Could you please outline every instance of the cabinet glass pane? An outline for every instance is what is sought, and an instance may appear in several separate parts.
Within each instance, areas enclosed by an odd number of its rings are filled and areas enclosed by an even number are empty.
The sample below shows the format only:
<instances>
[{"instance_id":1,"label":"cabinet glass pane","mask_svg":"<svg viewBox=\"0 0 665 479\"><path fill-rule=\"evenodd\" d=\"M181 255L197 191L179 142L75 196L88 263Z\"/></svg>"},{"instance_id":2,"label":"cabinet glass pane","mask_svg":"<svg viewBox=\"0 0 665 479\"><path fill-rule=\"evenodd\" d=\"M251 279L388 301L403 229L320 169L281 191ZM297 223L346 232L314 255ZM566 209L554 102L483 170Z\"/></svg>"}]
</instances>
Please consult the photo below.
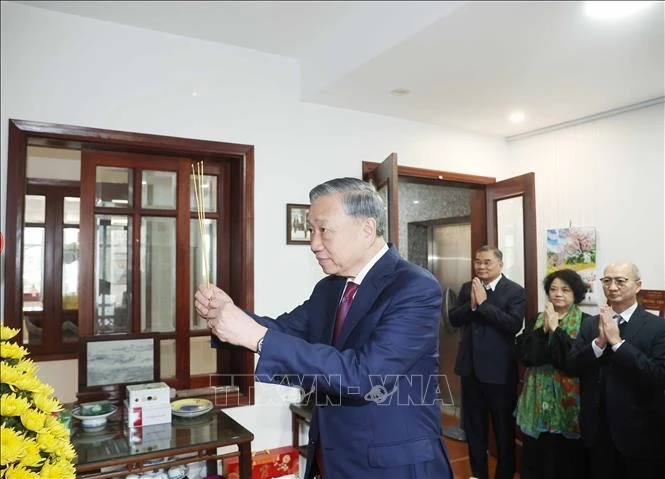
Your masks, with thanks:
<instances>
[{"instance_id":1,"label":"cabinet glass pane","mask_svg":"<svg viewBox=\"0 0 665 479\"><path fill-rule=\"evenodd\" d=\"M132 170L126 168L106 167L97 166L96 171L96 182L95 205L99 207L114 207L125 208L133 205L132 196L133 186L133 174Z\"/></svg>"},{"instance_id":2,"label":"cabinet glass pane","mask_svg":"<svg viewBox=\"0 0 665 479\"><path fill-rule=\"evenodd\" d=\"M25 223L45 223L45 206L46 200L45 196L37 195L26 195L25 212Z\"/></svg>"},{"instance_id":3,"label":"cabinet glass pane","mask_svg":"<svg viewBox=\"0 0 665 479\"><path fill-rule=\"evenodd\" d=\"M24 227L24 234L23 275L23 311L43 311L44 261L45 242L44 241L44 227Z\"/></svg>"},{"instance_id":4,"label":"cabinet glass pane","mask_svg":"<svg viewBox=\"0 0 665 479\"><path fill-rule=\"evenodd\" d=\"M175 286L176 262L176 218L144 217L141 220L140 244L141 278L141 332L170 332L175 330Z\"/></svg>"},{"instance_id":5,"label":"cabinet glass pane","mask_svg":"<svg viewBox=\"0 0 665 479\"><path fill-rule=\"evenodd\" d=\"M210 336L197 336L190 338L190 376L216 373L217 349L211 347L211 340Z\"/></svg>"},{"instance_id":6,"label":"cabinet glass pane","mask_svg":"<svg viewBox=\"0 0 665 479\"><path fill-rule=\"evenodd\" d=\"M80 199L76 197L64 197L64 207L63 220L64 224L71 225L78 225L80 222Z\"/></svg>"},{"instance_id":7,"label":"cabinet glass pane","mask_svg":"<svg viewBox=\"0 0 665 479\"><path fill-rule=\"evenodd\" d=\"M503 200L496 201L498 248L503 252L503 272L507 277L523 286L525 285L524 256L523 197L520 196Z\"/></svg>"},{"instance_id":8,"label":"cabinet glass pane","mask_svg":"<svg viewBox=\"0 0 665 479\"><path fill-rule=\"evenodd\" d=\"M79 266L79 228L63 228L63 253L62 276L62 298L63 310L78 310L78 288Z\"/></svg>"},{"instance_id":9,"label":"cabinet glass pane","mask_svg":"<svg viewBox=\"0 0 665 479\"><path fill-rule=\"evenodd\" d=\"M143 208L164 209L175 209L176 205L176 188L177 176L175 172L157 171L145 171L142 173L141 190L141 203Z\"/></svg>"},{"instance_id":10,"label":"cabinet glass pane","mask_svg":"<svg viewBox=\"0 0 665 479\"><path fill-rule=\"evenodd\" d=\"M161 380L165 380L175 378L176 374L175 366L176 362L176 349L175 340L166 339L168 340L160 340L160 376Z\"/></svg>"},{"instance_id":11,"label":"cabinet glass pane","mask_svg":"<svg viewBox=\"0 0 665 479\"><path fill-rule=\"evenodd\" d=\"M45 320L45 313L32 313L24 316L23 322L22 341L23 345L39 345L43 344L43 327Z\"/></svg>"},{"instance_id":12,"label":"cabinet glass pane","mask_svg":"<svg viewBox=\"0 0 665 479\"><path fill-rule=\"evenodd\" d=\"M195 311L193 297L198 288L199 284L203 283L207 280L204 273L207 264L208 283L212 284L216 284L217 244L217 221L208 219L201 222L197 219L192 219L190 223L190 289L191 293L190 298L190 329L194 330L207 328L207 322L201 319ZM202 247L201 234L205 244L205 248Z\"/></svg>"},{"instance_id":13,"label":"cabinet glass pane","mask_svg":"<svg viewBox=\"0 0 665 479\"><path fill-rule=\"evenodd\" d=\"M95 311L94 334L131 333L131 252L130 242L132 237L131 228L131 217L116 215L96 215L95 262L95 278L94 282L96 303Z\"/></svg>"},{"instance_id":14,"label":"cabinet glass pane","mask_svg":"<svg viewBox=\"0 0 665 479\"><path fill-rule=\"evenodd\" d=\"M199 195L199 202L204 209L205 212L216 212L217 186L216 177L214 176L203 175L199 181L199 176L191 175L190 190L190 205L191 211L198 211L197 194ZM195 178L197 182L195 186Z\"/></svg>"},{"instance_id":15,"label":"cabinet glass pane","mask_svg":"<svg viewBox=\"0 0 665 479\"><path fill-rule=\"evenodd\" d=\"M68 311L63 316L61 331L61 341L64 343L78 343L80 339L79 329L78 322L78 311Z\"/></svg>"}]
</instances>

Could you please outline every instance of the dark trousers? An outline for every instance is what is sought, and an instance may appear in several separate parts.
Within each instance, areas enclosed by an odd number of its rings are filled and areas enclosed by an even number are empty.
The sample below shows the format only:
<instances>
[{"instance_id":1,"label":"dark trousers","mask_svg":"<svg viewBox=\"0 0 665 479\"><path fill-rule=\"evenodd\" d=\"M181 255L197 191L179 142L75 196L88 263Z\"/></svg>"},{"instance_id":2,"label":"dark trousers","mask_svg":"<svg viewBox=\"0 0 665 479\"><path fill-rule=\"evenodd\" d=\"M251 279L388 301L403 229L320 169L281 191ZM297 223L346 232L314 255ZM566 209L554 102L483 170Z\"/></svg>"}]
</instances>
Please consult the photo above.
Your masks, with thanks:
<instances>
[{"instance_id":1,"label":"dark trousers","mask_svg":"<svg viewBox=\"0 0 665 479\"><path fill-rule=\"evenodd\" d=\"M654 451L649 455L637 457L624 455L617 450L611 438L606 419L604 414L599 421L598 430L592 446L588 449L591 469L591 478L596 479L642 479L662 477L665 466L665 451Z\"/></svg>"},{"instance_id":2,"label":"dark trousers","mask_svg":"<svg viewBox=\"0 0 665 479\"><path fill-rule=\"evenodd\" d=\"M581 439L566 439L562 434L541 433L537 439L522 433L522 469L520 475L520 479L589 479L588 460L586 450Z\"/></svg>"},{"instance_id":3,"label":"dark trousers","mask_svg":"<svg viewBox=\"0 0 665 479\"><path fill-rule=\"evenodd\" d=\"M515 384L494 384L482 383L473 376L462 376L461 380L462 390L462 420L467 439L472 475L480 479L489 479L487 454L489 429L488 416L491 416L498 452L497 464L494 479L513 479L515 471L515 419L513 415L516 403L517 393Z\"/></svg>"}]
</instances>

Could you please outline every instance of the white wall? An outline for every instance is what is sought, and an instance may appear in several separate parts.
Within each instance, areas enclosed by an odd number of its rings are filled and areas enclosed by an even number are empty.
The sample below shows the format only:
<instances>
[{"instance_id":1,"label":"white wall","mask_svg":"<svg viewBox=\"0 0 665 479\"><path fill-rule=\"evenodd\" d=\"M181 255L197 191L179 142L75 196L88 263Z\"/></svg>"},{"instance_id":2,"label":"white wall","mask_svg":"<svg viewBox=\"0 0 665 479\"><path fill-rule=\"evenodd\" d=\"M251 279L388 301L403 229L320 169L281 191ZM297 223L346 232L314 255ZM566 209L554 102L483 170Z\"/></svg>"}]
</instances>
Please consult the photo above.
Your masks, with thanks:
<instances>
[{"instance_id":1,"label":"white wall","mask_svg":"<svg viewBox=\"0 0 665 479\"><path fill-rule=\"evenodd\" d=\"M305 299L322 273L305 246L285 245L284 219L286 203L307 203L309 187L336 176L360 176L362 160L380 161L391 152L398 152L400 164L502 178L531 171L536 171L539 229L568 224L569 217L576 224L596 224L601 236L601 254L631 256L645 272L645 287L663 287L663 134L662 107L601 121L590 132L586 126L507 144L502 139L471 134L405 121L299 102L299 67L294 61L276 56L51 12L8 2L2 2L0 142L6 146L8 118L22 119L255 145L255 310L261 314L277 315ZM290 417L280 388L257 384L257 406L227 409L228 413L255 433L255 451L290 444ZM72 401L75 393L75 362L43 363L40 376L54 386L62 401ZM579 167L591 178L583 189L580 180L565 179L557 172ZM2 191L6 191L7 150L4 145L0 150ZM611 180L612 202L600 201L601 179ZM652 228L635 213L646 208L660 218ZM650 233L623 242L615 234L639 229ZM2 229L6 218L6 200L2 194ZM630 165L645 158L648 166L643 168ZM542 276L545 264L542 258L538 268ZM580 165L593 158L592 165ZM545 249L541 232L539 243Z\"/></svg>"},{"instance_id":2,"label":"white wall","mask_svg":"<svg viewBox=\"0 0 665 479\"><path fill-rule=\"evenodd\" d=\"M663 179L665 175L665 137L664 108L662 103L657 105L560 130L508 143L508 162L501 177L508 177L530 170L535 172L536 184L538 238L539 253L538 266L540 277L545 275L546 229L570 226L596 226L598 248L597 261L599 274L609 262L624 259L632 261L640 268L644 289L665 289L665 189ZM545 295L541 292L541 302Z\"/></svg>"}]
</instances>

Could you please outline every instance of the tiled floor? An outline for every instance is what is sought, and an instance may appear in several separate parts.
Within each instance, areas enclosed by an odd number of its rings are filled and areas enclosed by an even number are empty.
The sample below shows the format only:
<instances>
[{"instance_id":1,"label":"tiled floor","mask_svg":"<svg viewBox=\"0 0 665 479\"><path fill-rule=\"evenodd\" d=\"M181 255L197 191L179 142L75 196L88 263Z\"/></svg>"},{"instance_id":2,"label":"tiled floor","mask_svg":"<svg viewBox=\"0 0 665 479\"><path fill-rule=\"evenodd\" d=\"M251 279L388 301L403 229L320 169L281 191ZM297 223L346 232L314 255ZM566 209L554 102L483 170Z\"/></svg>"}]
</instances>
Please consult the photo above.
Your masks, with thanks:
<instances>
[{"instance_id":1,"label":"tiled floor","mask_svg":"<svg viewBox=\"0 0 665 479\"><path fill-rule=\"evenodd\" d=\"M444 441L447 447L454 474L454 479L468 479L471 475L468 453L467 443L458 441L445 437ZM442 415L444 427L458 424L459 419L446 415ZM494 478L493 474L496 464L496 460L490 453L489 458L489 463L490 479ZM519 479L519 474L515 474L515 479Z\"/></svg>"}]
</instances>

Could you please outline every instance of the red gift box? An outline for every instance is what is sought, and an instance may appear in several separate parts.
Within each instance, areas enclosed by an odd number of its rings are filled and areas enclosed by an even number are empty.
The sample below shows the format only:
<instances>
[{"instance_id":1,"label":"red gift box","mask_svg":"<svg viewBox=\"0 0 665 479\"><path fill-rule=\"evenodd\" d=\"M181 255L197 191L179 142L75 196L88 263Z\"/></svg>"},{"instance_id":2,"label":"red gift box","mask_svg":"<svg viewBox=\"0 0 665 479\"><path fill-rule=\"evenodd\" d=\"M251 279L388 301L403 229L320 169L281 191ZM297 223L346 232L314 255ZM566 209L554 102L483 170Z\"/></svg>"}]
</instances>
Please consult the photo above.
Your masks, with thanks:
<instances>
[{"instance_id":1,"label":"red gift box","mask_svg":"<svg viewBox=\"0 0 665 479\"><path fill-rule=\"evenodd\" d=\"M298 476L299 470L299 451L291 446L284 447L256 452L252 454L252 479L268 479L277 478L288 475L293 475ZM239 479L239 458L236 456L225 461L226 477L229 479Z\"/></svg>"}]
</instances>

